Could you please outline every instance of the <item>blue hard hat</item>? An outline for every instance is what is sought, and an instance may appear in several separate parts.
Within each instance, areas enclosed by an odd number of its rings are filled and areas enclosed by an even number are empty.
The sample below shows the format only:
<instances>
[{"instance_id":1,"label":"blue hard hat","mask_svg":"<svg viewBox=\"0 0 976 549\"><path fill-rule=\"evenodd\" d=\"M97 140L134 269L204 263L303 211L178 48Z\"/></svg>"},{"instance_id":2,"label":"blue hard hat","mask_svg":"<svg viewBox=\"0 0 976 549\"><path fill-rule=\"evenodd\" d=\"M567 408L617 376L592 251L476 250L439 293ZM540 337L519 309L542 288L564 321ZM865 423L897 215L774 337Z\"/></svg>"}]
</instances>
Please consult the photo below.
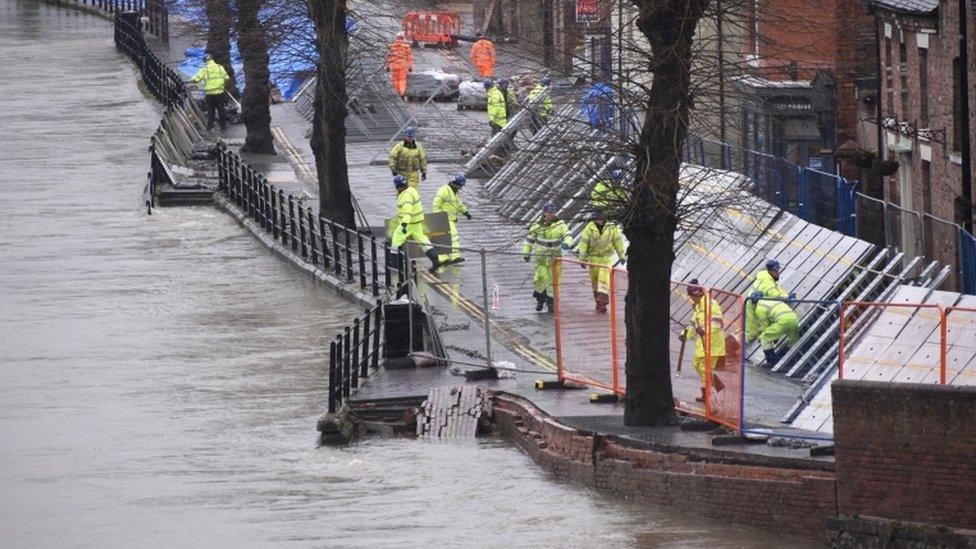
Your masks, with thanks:
<instances>
[{"instance_id":1,"label":"blue hard hat","mask_svg":"<svg viewBox=\"0 0 976 549\"><path fill-rule=\"evenodd\" d=\"M763 293L760 291L755 291L750 294L749 299L754 302L755 302L763 298Z\"/></svg>"},{"instance_id":2,"label":"blue hard hat","mask_svg":"<svg viewBox=\"0 0 976 549\"><path fill-rule=\"evenodd\" d=\"M551 202L547 202L543 207L543 212L551 212L553 213L557 211L557 209L555 204Z\"/></svg>"},{"instance_id":3,"label":"blue hard hat","mask_svg":"<svg viewBox=\"0 0 976 549\"><path fill-rule=\"evenodd\" d=\"M483 81L483 84L485 88L486 89L490 88L494 83L493 79L488 78Z\"/></svg>"},{"instance_id":4,"label":"blue hard hat","mask_svg":"<svg viewBox=\"0 0 976 549\"><path fill-rule=\"evenodd\" d=\"M501 87L506 87L508 86L510 82L508 78L503 78L498 79L498 85Z\"/></svg>"},{"instance_id":5,"label":"blue hard hat","mask_svg":"<svg viewBox=\"0 0 976 549\"><path fill-rule=\"evenodd\" d=\"M766 269L771 270L777 271L781 270L781 266L780 262L774 259L768 259L765 264Z\"/></svg>"},{"instance_id":6,"label":"blue hard hat","mask_svg":"<svg viewBox=\"0 0 976 549\"><path fill-rule=\"evenodd\" d=\"M415 137L416 133L416 128L415 128L411 126L405 129L403 133L404 137Z\"/></svg>"},{"instance_id":7,"label":"blue hard hat","mask_svg":"<svg viewBox=\"0 0 976 549\"><path fill-rule=\"evenodd\" d=\"M459 187L463 187L466 183L466 177L461 174L457 174L451 179L450 183L454 185Z\"/></svg>"},{"instance_id":8,"label":"blue hard hat","mask_svg":"<svg viewBox=\"0 0 976 549\"><path fill-rule=\"evenodd\" d=\"M393 178L393 183L396 188L402 187L407 185L407 178L404 176L398 175Z\"/></svg>"},{"instance_id":9,"label":"blue hard hat","mask_svg":"<svg viewBox=\"0 0 976 549\"><path fill-rule=\"evenodd\" d=\"M612 179L616 181L619 181L623 179L623 171L619 169L613 169L610 174Z\"/></svg>"},{"instance_id":10,"label":"blue hard hat","mask_svg":"<svg viewBox=\"0 0 976 549\"><path fill-rule=\"evenodd\" d=\"M551 83L551 79L547 76L540 78L540 83L544 86L549 86Z\"/></svg>"}]
</instances>

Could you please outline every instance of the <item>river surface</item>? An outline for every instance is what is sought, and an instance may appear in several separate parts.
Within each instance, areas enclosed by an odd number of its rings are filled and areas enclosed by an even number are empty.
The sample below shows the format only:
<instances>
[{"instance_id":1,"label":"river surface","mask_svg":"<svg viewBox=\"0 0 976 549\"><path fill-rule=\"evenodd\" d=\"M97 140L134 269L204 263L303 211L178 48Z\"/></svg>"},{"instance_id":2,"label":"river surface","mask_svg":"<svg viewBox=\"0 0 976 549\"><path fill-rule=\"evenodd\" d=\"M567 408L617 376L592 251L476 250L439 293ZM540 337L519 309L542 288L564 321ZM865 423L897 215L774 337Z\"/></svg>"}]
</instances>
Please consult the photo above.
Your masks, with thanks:
<instances>
[{"instance_id":1,"label":"river surface","mask_svg":"<svg viewBox=\"0 0 976 549\"><path fill-rule=\"evenodd\" d=\"M162 209L147 217L141 205L148 137L156 127L160 110L138 92L135 70L112 48L110 23L94 17L25 0L0 0L0 396L0 545L7 547L206 547L278 545L360 547L481 546L627 547L632 546L796 546L794 542L625 501L551 478L517 450L497 440L444 444L399 440L369 440L344 448L318 447L314 425L324 404L326 342L359 311L272 257L229 218L209 208Z\"/></svg>"}]
</instances>

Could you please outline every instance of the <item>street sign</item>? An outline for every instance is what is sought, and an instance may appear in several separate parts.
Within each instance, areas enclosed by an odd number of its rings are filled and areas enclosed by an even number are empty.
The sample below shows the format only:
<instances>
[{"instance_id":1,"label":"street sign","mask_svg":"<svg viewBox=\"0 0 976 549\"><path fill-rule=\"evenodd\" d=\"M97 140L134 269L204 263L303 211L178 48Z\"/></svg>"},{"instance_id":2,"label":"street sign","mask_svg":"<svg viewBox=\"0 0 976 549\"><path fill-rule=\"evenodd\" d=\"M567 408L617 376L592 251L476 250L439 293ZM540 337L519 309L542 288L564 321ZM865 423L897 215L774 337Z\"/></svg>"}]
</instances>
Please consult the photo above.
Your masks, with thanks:
<instances>
[{"instance_id":1,"label":"street sign","mask_svg":"<svg viewBox=\"0 0 976 549\"><path fill-rule=\"evenodd\" d=\"M599 17L599 0L576 0L576 21L579 23L590 23L598 21Z\"/></svg>"}]
</instances>

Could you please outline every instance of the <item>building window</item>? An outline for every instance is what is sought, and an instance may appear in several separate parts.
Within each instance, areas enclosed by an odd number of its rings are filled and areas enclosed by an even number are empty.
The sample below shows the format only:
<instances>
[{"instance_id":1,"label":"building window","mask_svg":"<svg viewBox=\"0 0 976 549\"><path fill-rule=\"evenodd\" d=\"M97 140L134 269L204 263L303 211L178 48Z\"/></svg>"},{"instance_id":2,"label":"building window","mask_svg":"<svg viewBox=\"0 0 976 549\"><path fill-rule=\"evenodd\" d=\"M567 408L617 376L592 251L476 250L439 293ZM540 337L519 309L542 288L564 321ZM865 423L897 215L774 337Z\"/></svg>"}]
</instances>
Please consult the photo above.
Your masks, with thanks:
<instances>
[{"instance_id":1,"label":"building window","mask_svg":"<svg viewBox=\"0 0 976 549\"><path fill-rule=\"evenodd\" d=\"M920 87L919 102L919 121L922 128L929 128L929 105L928 96L929 92L928 79L928 50L924 48L918 49L919 57L919 83Z\"/></svg>"},{"instance_id":2,"label":"building window","mask_svg":"<svg viewBox=\"0 0 976 549\"><path fill-rule=\"evenodd\" d=\"M911 119L908 107L908 100L909 94L907 68L907 46L902 35L902 40L899 45L899 59L900 93L900 109L902 121Z\"/></svg>"},{"instance_id":3,"label":"building window","mask_svg":"<svg viewBox=\"0 0 976 549\"><path fill-rule=\"evenodd\" d=\"M893 94L892 50L892 42L891 38L886 38L885 41L885 68L884 66L886 85L886 114L890 117L894 117Z\"/></svg>"},{"instance_id":4,"label":"building window","mask_svg":"<svg viewBox=\"0 0 976 549\"><path fill-rule=\"evenodd\" d=\"M962 129L962 116L961 114L962 108L960 88L961 76L961 64L958 56L953 60L952 79L952 92L953 96L952 105L952 151L961 152Z\"/></svg>"}]
</instances>

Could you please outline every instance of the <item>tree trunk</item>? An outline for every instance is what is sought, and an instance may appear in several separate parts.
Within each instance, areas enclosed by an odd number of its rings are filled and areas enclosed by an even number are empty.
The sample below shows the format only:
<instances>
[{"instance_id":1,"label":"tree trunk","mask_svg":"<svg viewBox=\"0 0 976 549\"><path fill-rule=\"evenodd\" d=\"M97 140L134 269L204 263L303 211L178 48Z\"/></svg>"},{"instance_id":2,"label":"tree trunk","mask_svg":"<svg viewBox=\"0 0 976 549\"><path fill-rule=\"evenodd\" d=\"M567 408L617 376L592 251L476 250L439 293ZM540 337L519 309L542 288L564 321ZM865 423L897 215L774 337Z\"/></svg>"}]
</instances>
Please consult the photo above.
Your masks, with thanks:
<instances>
[{"instance_id":1,"label":"tree trunk","mask_svg":"<svg viewBox=\"0 0 976 549\"><path fill-rule=\"evenodd\" d=\"M692 42L697 24L710 0L633 0L639 11L637 27L649 42L651 51L647 66L654 77L646 101L645 116L640 138L635 151L636 169L632 214L625 220L624 231L630 241L628 256L628 292L625 303L627 346L626 372L627 390L624 418L625 425L658 425L675 423L675 419L670 370L670 279L673 260L674 232L677 226L677 207L681 153L687 132L690 103L690 69L692 65Z\"/></svg>"},{"instance_id":2,"label":"tree trunk","mask_svg":"<svg viewBox=\"0 0 976 549\"><path fill-rule=\"evenodd\" d=\"M246 128L246 139L240 151L265 154L275 154L273 137L270 128L271 121L269 100L270 89L269 57L266 33L257 16L264 0L238 0L238 45L244 62L245 87L242 101L241 118Z\"/></svg>"},{"instance_id":3,"label":"tree trunk","mask_svg":"<svg viewBox=\"0 0 976 549\"><path fill-rule=\"evenodd\" d=\"M231 56L231 30L233 23L228 0L206 0L205 3L208 22L207 51L213 56L215 61L227 70L230 80L226 88L234 97L239 97L239 91L237 87Z\"/></svg>"},{"instance_id":4,"label":"tree trunk","mask_svg":"<svg viewBox=\"0 0 976 549\"><path fill-rule=\"evenodd\" d=\"M346 74L348 50L348 38L345 27L346 17L346 0L308 0L310 13L315 24L319 55L315 92L313 126L311 145L315 159L320 195L320 215L349 227L356 226L349 183L346 149L346 128L347 104Z\"/></svg>"}]
</instances>

